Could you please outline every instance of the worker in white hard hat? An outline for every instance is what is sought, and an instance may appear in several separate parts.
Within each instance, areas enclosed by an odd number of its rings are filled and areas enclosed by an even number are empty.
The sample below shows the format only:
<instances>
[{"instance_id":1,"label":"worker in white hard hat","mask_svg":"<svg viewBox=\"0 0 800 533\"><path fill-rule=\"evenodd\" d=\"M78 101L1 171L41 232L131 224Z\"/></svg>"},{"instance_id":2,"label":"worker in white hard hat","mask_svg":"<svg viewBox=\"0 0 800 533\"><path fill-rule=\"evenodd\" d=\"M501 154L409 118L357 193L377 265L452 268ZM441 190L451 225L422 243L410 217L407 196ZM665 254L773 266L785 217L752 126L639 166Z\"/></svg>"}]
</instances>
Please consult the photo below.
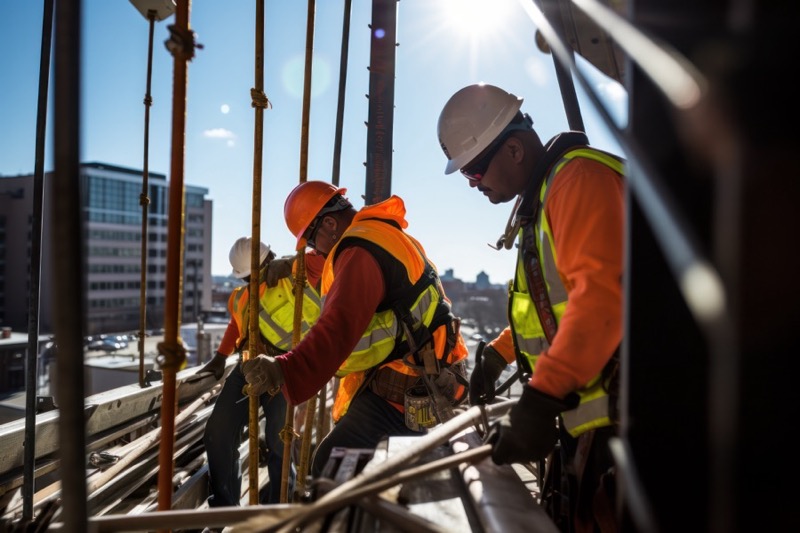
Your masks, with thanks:
<instances>
[{"instance_id":1,"label":"worker in white hard hat","mask_svg":"<svg viewBox=\"0 0 800 533\"><path fill-rule=\"evenodd\" d=\"M204 440L209 468L209 507L240 505L241 474L238 451L243 430L249 419L249 404L242 390L246 384L241 364L237 363L230 372L217 399L205 429ZM267 245L260 243L259 294L259 338L257 342L259 353L283 354L291 347L294 323L294 310L295 304L293 270L295 255L277 258ZM197 373L210 372L218 380L224 376L227 358L248 348L250 262L252 241L249 237L241 237L232 245L229 255L233 277L244 280L246 284L233 290L228 303L231 320L214 357ZM280 436L285 421L286 401L283 394L272 395L264 393L259 398L266 422L265 430L269 487L263 503L279 503L284 444ZM314 288L318 283L324 261L322 255L306 254L307 281L303 298L301 336L316 322L320 312L320 299L318 290ZM290 472L289 495L293 492L295 470L293 464Z\"/></svg>"},{"instance_id":2,"label":"worker in white hard hat","mask_svg":"<svg viewBox=\"0 0 800 533\"><path fill-rule=\"evenodd\" d=\"M621 158L589 146L589 140L583 132L562 132L543 144L533 127L533 120L521 111L523 99L499 87L481 83L461 88L446 102L438 121L438 140L447 160L445 175L459 171L469 184L495 204L518 200L498 247L511 249L517 241L517 265L509 303L510 325L478 355L470 380L470 400L473 405L493 401L496 382L506 365L516 361L525 384L519 402L489 430L488 440L493 444L492 458L496 464L543 461L560 440L564 472L569 472L570 531L590 531L615 515L613 507L593 506L595 491L614 475L607 441L615 434L618 354L623 328L624 167Z\"/></svg>"}]
</instances>

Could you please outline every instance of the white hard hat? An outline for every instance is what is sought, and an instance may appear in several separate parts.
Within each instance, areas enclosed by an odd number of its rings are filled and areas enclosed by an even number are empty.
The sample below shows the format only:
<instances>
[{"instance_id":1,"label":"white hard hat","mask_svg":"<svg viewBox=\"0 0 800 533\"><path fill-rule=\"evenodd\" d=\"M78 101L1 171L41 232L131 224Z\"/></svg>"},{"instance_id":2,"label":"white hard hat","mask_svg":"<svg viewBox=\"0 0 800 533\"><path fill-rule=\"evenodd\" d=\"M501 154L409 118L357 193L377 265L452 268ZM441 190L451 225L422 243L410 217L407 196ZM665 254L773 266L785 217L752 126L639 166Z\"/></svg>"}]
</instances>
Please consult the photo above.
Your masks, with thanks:
<instances>
[{"instance_id":1,"label":"white hard hat","mask_svg":"<svg viewBox=\"0 0 800 533\"><path fill-rule=\"evenodd\" d=\"M453 95L444 106L439 118L437 130L440 145L448 159L444 174L450 174L465 166L491 144L512 120L520 109L523 99L493 85L481 83L464 87Z\"/></svg>"},{"instance_id":2,"label":"white hard hat","mask_svg":"<svg viewBox=\"0 0 800 533\"><path fill-rule=\"evenodd\" d=\"M241 279L247 277L251 272L251 238L247 237L240 237L232 246L229 253L229 260L233 268L232 275L236 278ZM270 247L262 242L260 245L260 260L259 265L265 260L270 251Z\"/></svg>"}]
</instances>

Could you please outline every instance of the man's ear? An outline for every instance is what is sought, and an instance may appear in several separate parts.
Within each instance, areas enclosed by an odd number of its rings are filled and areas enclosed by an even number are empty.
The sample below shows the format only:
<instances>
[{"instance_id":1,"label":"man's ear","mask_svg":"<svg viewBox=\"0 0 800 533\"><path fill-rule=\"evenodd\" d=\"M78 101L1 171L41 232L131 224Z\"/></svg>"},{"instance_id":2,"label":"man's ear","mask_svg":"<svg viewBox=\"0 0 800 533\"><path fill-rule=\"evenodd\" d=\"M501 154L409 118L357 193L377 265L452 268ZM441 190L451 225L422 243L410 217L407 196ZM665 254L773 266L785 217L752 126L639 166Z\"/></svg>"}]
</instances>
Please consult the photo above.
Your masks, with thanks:
<instances>
[{"instance_id":1,"label":"man's ear","mask_svg":"<svg viewBox=\"0 0 800 533\"><path fill-rule=\"evenodd\" d=\"M329 215L325 215L322 220L323 224L329 232L335 233L338 227L338 220L333 216Z\"/></svg>"},{"instance_id":2,"label":"man's ear","mask_svg":"<svg viewBox=\"0 0 800 533\"><path fill-rule=\"evenodd\" d=\"M521 162L524 156L524 147L521 141L517 137L511 136L506 141L505 146L511 156L517 163Z\"/></svg>"}]
</instances>

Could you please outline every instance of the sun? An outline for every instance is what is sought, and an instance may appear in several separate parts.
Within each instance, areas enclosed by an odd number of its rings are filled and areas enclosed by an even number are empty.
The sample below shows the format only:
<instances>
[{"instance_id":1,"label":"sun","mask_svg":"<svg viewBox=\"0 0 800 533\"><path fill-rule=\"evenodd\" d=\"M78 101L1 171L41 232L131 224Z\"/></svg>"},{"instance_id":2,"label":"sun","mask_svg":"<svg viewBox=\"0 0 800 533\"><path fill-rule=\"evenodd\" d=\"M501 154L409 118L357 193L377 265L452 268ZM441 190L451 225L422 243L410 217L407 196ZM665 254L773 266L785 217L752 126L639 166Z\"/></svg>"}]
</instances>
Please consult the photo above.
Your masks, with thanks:
<instances>
[{"instance_id":1,"label":"sun","mask_svg":"<svg viewBox=\"0 0 800 533\"><path fill-rule=\"evenodd\" d=\"M425 0L423 9L424 15L414 33L420 37L413 46L414 52L421 54L423 62L437 56L430 54L430 45L441 46L442 39L447 43L446 52L451 59L452 65L465 60L470 78L479 78L481 63L499 54L506 53L508 30L520 18L513 13L519 9L518 0Z\"/></svg>"},{"instance_id":2,"label":"sun","mask_svg":"<svg viewBox=\"0 0 800 533\"><path fill-rule=\"evenodd\" d=\"M501 28L507 18L510 6L514 0L441 0L442 15L450 30L479 40L481 35L486 35Z\"/></svg>"}]
</instances>

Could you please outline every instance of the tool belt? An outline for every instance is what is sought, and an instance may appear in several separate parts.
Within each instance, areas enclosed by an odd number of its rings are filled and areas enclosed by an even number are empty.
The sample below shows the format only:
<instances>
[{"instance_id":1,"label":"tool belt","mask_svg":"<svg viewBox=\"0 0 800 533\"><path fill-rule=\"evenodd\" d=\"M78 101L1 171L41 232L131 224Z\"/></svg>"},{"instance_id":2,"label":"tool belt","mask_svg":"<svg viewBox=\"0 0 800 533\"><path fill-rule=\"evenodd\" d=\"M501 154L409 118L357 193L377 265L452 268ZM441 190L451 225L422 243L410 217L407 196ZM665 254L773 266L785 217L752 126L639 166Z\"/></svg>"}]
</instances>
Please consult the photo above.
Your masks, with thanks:
<instances>
[{"instance_id":1,"label":"tool belt","mask_svg":"<svg viewBox=\"0 0 800 533\"><path fill-rule=\"evenodd\" d=\"M370 381L368 386L371 391L380 397L390 402L400 405L404 405L406 390L417 385L420 379L419 376L410 375L398 372L388 367L383 367L376 370L373 377Z\"/></svg>"},{"instance_id":2,"label":"tool belt","mask_svg":"<svg viewBox=\"0 0 800 533\"><path fill-rule=\"evenodd\" d=\"M410 389L424 384L419 376L405 374L394 370L388 367L382 367L376 371L375 376L370 381L369 386L370 390L383 399L400 405L404 404L406 392ZM457 397L458 385L468 381L465 361L462 360L444 369L434 381L444 397L448 399L453 406L457 405L462 402L466 394L462 394Z\"/></svg>"},{"instance_id":3,"label":"tool belt","mask_svg":"<svg viewBox=\"0 0 800 533\"><path fill-rule=\"evenodd\" d=\"M469 385L465 359L453 364L444 363L456 345L456 338L460 333L460 321L456 319L446 326L447 332L443 359L432 362L416 361L416 354L410 354L402 359L406 365L420 372L427 372L434 380L439 390L452 406L457 405L467 397L467 389ZM387 366L383 366L371 371L367 377L369 389L380 397L399 405L404 405L407 391L412 388L424 385L422 378L418 375L411 375L399 372ZM418 348L418 353L425 352L431 354L435 353L432 339L429 338L422 346ZM457 396L459 384L464 386L463 393Z\"/></svg>"},{"instance_id":4,"label":"tool belt","mask_svg":"<svg viewBox=\"0 0 800 533\"><path fill-rule=\"evenodd\" d=\"M256 344L256 352L255 357L259 354L264 354L272 356L282 355L286 352L276 347L268 341L259 332L259 335ZM236 352L241 353L249 349L249 341L247 337L244 337L236 348Z\"/></svg>"},{"instance_id":5,"label":"tool belt","mask_svg":"<svg viewBox=\"0 0 800 533\"><path fill-rule=\"evenodd\" d=\"M434 279L440 296L434 316L428 325L413 316L409 307L412 297L395 302L392 307L400 327L394 348L379 368L372 368L361 387L368 386L375 395L406 409L406 426L413 430L419 431L445 421L452 416L452 408L466 398L469 384L464 360L451 364L447 362L457 343L460 333L460 319L453 315L449 302L444 296L436 273L430 264L426 264L426 272L410 291L410 295L419 295ZM441 327L445 328L444 344L441 348L442 358L437 357L434 342L434 332ZM413 374L396 371L386 364L399 359L407 368L414 370Z\"/></svg>"},{"instance_id":6,"label":"tool belt","mask_svg":"<svg viewBox=\"0 0 800 533\"><path fill-rule=\"evenodd\" d=\"M368 386L373 393L386 400L395 404L403 406L406 414L406 426L413 430L420 431L443 421L438 420L432 396L421 377L398 372L388 367L382 367L376 371ZM462 360L441 370L438 376L433 379L433 385L440 391L442 396L451 406L455 406L462 402L466 396L467 387L462 387L463 394L458 395L459 385L467 382L466 362Z\"/></svg>"},{"instance_id":7,"label":"tool belt","mask_svg":"<svg viewBox=\"0 0 800 533\"><path fill-rule=\"evenodd\" d=\"M372 392L384 399L397 405L402 405L405 411L406 426L415 431L421 431L445 420L439 420L434 396L438 396L449 407L455 407L467 397L468 379L465 359L451 365L439 364L438 374L429 374L429 384L438 390L433 395L422 376L405 374L386 366L375 369L368 378L368 386ZM414 367L421 372L426 372L425 367ZM433 350L432 345L425 348Z\"/></svg>"}]
</instances>

